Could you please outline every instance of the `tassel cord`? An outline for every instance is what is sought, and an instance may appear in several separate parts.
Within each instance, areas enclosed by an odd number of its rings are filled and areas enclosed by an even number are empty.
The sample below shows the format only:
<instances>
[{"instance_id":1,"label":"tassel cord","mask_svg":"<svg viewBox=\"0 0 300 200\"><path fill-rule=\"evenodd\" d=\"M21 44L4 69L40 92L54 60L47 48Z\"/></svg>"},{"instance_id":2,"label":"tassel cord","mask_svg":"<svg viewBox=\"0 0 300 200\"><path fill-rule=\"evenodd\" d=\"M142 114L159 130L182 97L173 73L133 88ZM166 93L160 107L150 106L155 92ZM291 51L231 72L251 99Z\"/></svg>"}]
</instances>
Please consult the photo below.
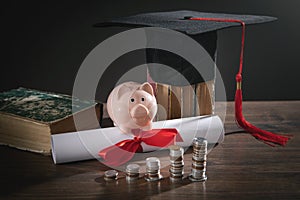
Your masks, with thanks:
<instances>
[{"instance_id":1,"label":"tassel cord","mask_svg":"<svg viewBox=\"0 0 300 200\"><path fill-rule=\"evenodd\" d=\"M279 135L277 135L271 132L260 129L256 127L247 121L245 119L242 113L242 72L243 68L244 52L245 40L246 28L246 24L242 20L234 19L211 18L198 18L190 17L189 20L209 21L220 22L239 23L242 27L241 47L240 54L239 70L236 76L236 83L237 85L235 97L235 115L236 121L238 125L257 139L262 141L271 146L275 146L273 144L284 146L290 138L290 137Z\"/></svg>"}]
</instances>

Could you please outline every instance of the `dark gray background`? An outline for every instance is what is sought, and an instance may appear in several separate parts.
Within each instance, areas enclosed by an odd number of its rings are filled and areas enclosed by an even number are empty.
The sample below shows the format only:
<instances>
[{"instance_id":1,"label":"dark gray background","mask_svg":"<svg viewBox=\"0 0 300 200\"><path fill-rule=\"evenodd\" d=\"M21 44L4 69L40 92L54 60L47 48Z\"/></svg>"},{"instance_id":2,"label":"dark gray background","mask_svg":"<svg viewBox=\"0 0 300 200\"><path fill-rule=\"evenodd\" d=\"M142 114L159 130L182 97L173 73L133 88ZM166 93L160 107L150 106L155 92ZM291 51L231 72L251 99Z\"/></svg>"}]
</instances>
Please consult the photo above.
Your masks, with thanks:
<instances>
[{"instance_id":1,"label":"dark gray background","mask_svg":"<svg viewBox=\"0 0 300 200\"><path fill-rule=\"evenodd\" d=\"M298 67L299 53L300 11L300 1L292 0L264 0L260 1L246 0L228 0L224 1L216 0L173 1L169 0L87 1L64 1L53 0L51 1L11 1L1 3L1 65L0 92L21 86L61 93L71 94L74 80L81 63L88 53L99 43L121 29L115 28L105 29L93 28L92 25L102 20L145 12L179 10L183 9L210 12L220 12L242 14L268 15L278 17L278 21L266 24L251 26L247 27L243 89L245 100L300 100L298 85ZM235 75L238 69L240 38L240 28L232 28L225 30L219 31L218 50L218 66L226 86L227 96L230 101L234 98L235 82Z\"/></svg>"}]
</instances>

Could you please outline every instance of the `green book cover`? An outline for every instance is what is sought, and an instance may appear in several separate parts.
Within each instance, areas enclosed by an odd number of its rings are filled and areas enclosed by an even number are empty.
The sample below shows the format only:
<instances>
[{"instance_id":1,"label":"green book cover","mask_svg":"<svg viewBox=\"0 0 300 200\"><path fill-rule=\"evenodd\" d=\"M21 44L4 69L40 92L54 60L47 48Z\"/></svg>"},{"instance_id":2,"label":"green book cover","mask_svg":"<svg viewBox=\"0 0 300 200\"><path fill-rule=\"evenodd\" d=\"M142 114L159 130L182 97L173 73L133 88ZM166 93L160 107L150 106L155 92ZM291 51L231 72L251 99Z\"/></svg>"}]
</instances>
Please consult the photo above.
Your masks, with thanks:
<instances>
[{"instance_id":1,"label":"green book cover","mask_svg":"<svg viewBox=\"0 0 300 200\"><path fill-rule=\"evenodd\" d=\"M0 112L7 113L22 117L27 118L41 122L50 123L68 116L72 115L72 107L76 112L96 105L95 101L81 100L77 98L68 95L58 94L46 92L30 89L22 88L18 88L6 92L0 93Z\"/></svg>"}]
</instances>

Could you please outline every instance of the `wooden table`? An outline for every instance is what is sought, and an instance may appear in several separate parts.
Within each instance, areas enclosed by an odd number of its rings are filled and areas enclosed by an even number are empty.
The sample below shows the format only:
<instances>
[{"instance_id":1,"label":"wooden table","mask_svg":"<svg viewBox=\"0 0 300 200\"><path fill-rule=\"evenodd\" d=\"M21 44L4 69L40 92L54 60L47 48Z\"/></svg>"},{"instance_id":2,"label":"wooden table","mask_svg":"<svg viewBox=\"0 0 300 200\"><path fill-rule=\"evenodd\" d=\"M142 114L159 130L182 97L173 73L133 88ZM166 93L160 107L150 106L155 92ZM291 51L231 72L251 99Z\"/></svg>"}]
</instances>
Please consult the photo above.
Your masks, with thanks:
<instances>
[{"instance_id":1,"label":"wooden table","mask_svg":"<svg viewBox=\"0 0 300 200\"><path fill-rule=\"evenodd\" d=\"M69 198L84 199L223 199L300 199L300 122L300 101L285 101L281 102L244 102L244 109L245 117L254 124L264 129L285 134L292 134L293 138L288 143L286 147L271 147L255 139L248 134L231 134L225 137L225 141L217 146L209 153L207 171L208 180L204 182L191 182L187 180L174 184L167 178L157 182L147 182L142 179L130 184L126 183L124 178L111 182L103 182L103 172L109 169L96 160L58 165L53 164L51 157L43 156L6 147L0 145L1 165L0 177L1 187L1 194L0 199L63 199ZM225 127L228 133L236 130L233 113L233 105L231 101L228 105ZM191 150L188 150L185 155L186 171L190 171ZM163 175L168 176L168 166L162 169Z\"/></svg>"}]
</instances>

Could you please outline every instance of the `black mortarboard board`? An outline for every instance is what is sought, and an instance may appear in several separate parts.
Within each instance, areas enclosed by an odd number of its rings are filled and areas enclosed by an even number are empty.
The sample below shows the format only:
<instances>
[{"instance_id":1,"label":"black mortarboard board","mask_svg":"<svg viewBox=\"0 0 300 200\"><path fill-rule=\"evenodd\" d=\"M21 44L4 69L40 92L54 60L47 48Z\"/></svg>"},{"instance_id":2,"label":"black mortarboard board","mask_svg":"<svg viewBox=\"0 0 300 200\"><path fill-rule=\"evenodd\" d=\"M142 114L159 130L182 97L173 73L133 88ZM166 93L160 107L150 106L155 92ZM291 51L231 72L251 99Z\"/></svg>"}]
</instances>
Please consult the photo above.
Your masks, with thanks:
<instances>
[{"instance_id":1,"label":"black mortarboard board","mask_svg":"<svg viewBox=\"0 0 300 200\"><path fill-rule=\"evenodd\" d=\"M191 35L199 34L222 29L234 26L238 26L241 25L237 23L206 21L198 21L186 20L184 19L192 17L195 18L211 18L236 19L244 21L247 24L255 24L269 22L276 20L276 18L268 16L244 15L229 14L215 13L209 13L184 10L179 11L161 12L148 13L133 15L132 16L116 18L105 22L101 22L94 25L98 27L109 26L115 26L138 27L142 27L146 26L153 27L160 27L175 30Z\"/></svg>"},{"instance_id":2,"label":"black mortarboard board","mask_svg":"<svg viewBox=\"0 0 300 200\"><path fill-rule=\"evenodd\" d=\"M217 30L241 25L238 23L207 21L202 21L186 20L192 17L195 18L211 18L234 19L238 19L243 21L247 24L253 24L269 22L276 20L276 18L267 16L241 15L214 13L208 13L193 11L181 10L183 11L159 12L139 14L125 17L121 17L102 22L95 24L96 27L100 27L117 26L133 28L142 27L157 27L170 29L182 32L188 35L201 44L215 62L215 58L217 47ZM205 71L205 78L195 71L192 65L184 59L175 55L173 55L168 52L155 49L146 49L145 63L158 63L167 65L180 72L180 74L173 71L166 71L161 68L155 67L150 67L148 70L153 80L157 82L172 85L187 85L186 80L188 80L190 85L214 79L215 73L215 69L210 65L203 65L202 71Z\"/></svg>"}]
</instances>

